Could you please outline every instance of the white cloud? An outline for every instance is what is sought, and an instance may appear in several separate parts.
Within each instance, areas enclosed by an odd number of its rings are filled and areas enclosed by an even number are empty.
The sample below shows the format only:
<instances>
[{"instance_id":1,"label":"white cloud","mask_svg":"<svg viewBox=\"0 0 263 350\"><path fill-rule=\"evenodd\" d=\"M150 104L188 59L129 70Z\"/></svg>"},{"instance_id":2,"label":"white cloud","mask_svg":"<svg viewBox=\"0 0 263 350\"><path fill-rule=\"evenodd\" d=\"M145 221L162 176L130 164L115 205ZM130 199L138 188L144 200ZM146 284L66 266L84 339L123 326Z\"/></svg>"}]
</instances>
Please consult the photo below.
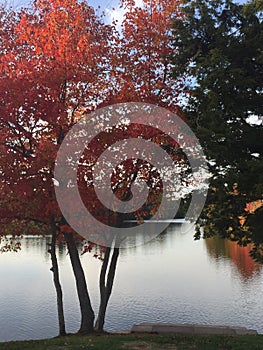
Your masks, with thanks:
<instances>
[{"instance_id":1,"label":"white cloud","mask_svg":"<svg viewBox=\"0 0 263 350\"><path fill-rule=\"evenodd\" d=\"M118 21L119 25L122 23L124 17L125 11L123 8L113 8L115 9L106 8L105 11L105 13L108 19L109 23L112 23L114 21Z\"/></svg>"},{"instance_id":2,"label":"white cloud","mask_svg":"<svg viewBox=\"0 0 263 350\"><path fill-rule=\"evenodd\" d=\"M122 8L119 7L121 6L116 6L118 7L112 8L107 7L105 10L105 13L108 19L108 22L111 23L114 21L118 21L118 26L119 28L121 24L124 18L124 17L126 10ZM144 3L144 0L135 0L135 6L138 7L143 7Z\"/></svg>"}]
</instances>

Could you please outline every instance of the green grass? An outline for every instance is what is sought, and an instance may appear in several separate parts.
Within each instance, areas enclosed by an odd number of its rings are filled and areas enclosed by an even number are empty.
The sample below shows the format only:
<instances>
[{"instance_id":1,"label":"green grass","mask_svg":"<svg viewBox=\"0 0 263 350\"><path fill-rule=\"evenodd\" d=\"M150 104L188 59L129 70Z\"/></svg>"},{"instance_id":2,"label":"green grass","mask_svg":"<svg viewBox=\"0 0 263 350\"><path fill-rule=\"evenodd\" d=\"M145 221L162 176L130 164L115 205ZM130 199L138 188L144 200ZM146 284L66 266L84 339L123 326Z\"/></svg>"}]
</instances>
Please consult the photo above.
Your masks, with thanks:
<instances>
[{"instance_id":1,"label":"green grass","mask_svg":"<svg viewBox=\"0 0 263 350\"><path fill-rule=\"evenodd\" d=\"M105 335L92 335L88 336L72 335L64 337L59 337L51 339L0 343L0 349L21 350L62 350L66 349L75 350L87 349L94 350L137 350L141 349L146 350L184 350L188 349L201 350L263 350L263 335L226 336L184 335L172 335L140 334L117 335L103 334Z\"/></svg>"}]
</instances>

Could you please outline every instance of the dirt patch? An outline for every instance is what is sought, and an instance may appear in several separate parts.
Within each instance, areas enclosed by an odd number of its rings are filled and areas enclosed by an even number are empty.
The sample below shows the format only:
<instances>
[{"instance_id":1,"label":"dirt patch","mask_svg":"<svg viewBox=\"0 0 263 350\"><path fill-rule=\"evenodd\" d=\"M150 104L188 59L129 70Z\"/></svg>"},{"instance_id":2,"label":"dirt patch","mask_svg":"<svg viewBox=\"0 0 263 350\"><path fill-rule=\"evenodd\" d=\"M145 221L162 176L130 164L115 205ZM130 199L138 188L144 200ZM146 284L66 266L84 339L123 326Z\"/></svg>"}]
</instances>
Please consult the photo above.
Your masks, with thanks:
<instances>
[{"instance_id":1,"label":"dirt patch","mask_svg":"<svg viewBox=\"0 0 263 350\"><path fill-rule=\"evenodd\" d=\"M177 349L176 345L170 344L163 344L163 345L151 342L139 341L133 341L124 343L123 344L121 348L127 350L142 350L140 349L147 350L177 350Z\"/></svg>"}]
</instances>

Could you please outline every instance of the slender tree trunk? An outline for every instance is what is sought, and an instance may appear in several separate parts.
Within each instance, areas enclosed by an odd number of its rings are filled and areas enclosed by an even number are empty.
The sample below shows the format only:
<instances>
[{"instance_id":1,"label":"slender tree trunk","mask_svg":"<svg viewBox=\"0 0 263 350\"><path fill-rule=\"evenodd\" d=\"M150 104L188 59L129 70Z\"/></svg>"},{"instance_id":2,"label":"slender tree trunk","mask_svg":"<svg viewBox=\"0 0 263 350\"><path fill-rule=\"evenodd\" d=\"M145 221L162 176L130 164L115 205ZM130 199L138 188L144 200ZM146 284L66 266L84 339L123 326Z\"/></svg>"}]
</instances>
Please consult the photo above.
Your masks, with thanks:
<instances>
[{"instance_id":1,"label":"slender tree trunk","mask_svg":"<svg viewBox=\"0 0 263 350\"><path fill-rule=\"evenodd\" d=\"M59 335L62 336L66 335L65 324L64 312L63 305L63 296L59 275L59 270L56 253L56 230L55 226L54 221L52 221L51 226L52 238L51 245L49 251L51 258L52 265L51 270L53 273L53 280L56 291L57 299L57 309L58 313L59 329Z\"/></svg>"},{"instance_id":2,"label":"slender tree trunk","mask_svg":"<svg viewBox=\"0 0 263 350\"><path fill-rule=\"evenodd\" d=\"M119 248L114 248L112 253L110 265L109 270L107 276L107 282L106 279L106 275L107 269L110 259L110 253L112 249L111 247L107 247L106 250L105 255L102 266L100 276L100 281L99 285L100 289L100 305L99 310L98 317L96 321L95 328L98 331L103 331L105 319L106 310L111 293L116 271L116 269L119 253Z\"/></svg>"},{"instance_id":3,"label":"slender tree trunk","mask_svg":"<svg viewBox=\"0 0 263 350\"><path fill-rule=\"evenodd\" d=\"M81 325L78 333L89 333L93 332L94 328L94 318L95 318L93 310L91 304L88 292L87 285L84 272L81 263L75 241L71 234L63 233L66 240L71 262L76 283L78 297L80 306L81 316Z\"/></svg>"}]
</instances>

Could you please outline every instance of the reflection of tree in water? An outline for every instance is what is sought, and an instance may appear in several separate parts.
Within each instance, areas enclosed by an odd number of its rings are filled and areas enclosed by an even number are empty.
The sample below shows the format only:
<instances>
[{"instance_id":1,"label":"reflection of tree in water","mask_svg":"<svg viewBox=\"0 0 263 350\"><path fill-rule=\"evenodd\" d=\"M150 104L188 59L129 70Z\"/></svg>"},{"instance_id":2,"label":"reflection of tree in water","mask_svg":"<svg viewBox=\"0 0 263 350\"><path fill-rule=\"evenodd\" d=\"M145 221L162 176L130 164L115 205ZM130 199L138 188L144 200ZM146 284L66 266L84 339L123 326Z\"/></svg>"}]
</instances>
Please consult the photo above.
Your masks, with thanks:
<instances>
[{"instance_id":1,"label":"reflection of tree in water","mask_svg":"<svg viewBox=\"0 0 263 350\"><path fill-rule=\"evenodd\" d=\"M250 253L252 246L248 245L244 247L239 245L235 242L230 241L226 239L223 239L218 236L215 237L205 239L205 245L209 256L217 260L221 258L226 259L230 259L235 265L242 276L247 278L251 277L256 273L261 270L262 266L251 258Z\"/></svg>"}]
</instances>

